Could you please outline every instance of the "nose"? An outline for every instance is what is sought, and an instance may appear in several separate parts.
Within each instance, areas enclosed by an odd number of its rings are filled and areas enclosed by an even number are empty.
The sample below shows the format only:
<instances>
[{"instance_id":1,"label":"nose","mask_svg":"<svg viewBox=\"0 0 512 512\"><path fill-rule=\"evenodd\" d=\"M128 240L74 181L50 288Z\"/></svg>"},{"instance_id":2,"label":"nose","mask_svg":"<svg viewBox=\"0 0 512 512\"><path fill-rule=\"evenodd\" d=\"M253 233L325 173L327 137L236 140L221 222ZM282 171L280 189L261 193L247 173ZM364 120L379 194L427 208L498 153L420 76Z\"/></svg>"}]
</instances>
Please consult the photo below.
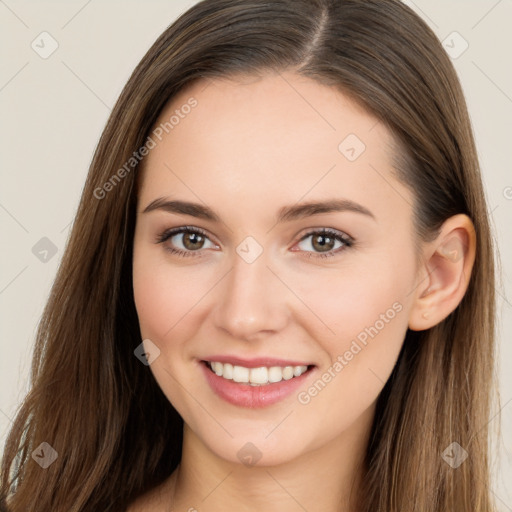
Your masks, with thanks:
<instances>
[{"instance_id":1,"label":"nose","mask_svg":"<svg viewBox=\"0 0 512 512\"><path fill-rule=\"evenodd\" d=\"M271 269L272 265L268 263L265 251L251 264L235 253L233 267L217 289L214 319L216 327L227 332L235 339L250 341L273 334L282 330L289 320L290 312L287 302L289 294L284 284L279 280Z\"/></svg>"}]
</instances>

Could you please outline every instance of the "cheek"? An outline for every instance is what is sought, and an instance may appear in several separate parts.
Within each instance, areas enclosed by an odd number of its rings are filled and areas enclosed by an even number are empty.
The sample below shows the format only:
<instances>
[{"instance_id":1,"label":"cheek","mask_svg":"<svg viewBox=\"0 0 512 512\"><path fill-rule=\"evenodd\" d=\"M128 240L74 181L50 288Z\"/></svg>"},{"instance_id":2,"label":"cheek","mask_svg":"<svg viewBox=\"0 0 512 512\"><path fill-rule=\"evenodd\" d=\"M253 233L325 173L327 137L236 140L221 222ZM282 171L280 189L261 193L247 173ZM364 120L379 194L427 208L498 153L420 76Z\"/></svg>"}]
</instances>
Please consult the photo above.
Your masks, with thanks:
<instances>
[{"instance_id":1,"label":"cheek","mask_svg":"<svg viewBox=\"0 0 512 512\"><path fill-rule=\"evenodd\" d=\"M297 274L289 278L287 282L303 300L308 310L305 316L312 339L318 340L332 357L349 349L352 340L359 339L362 343L376 330L380 333L385 331L392 332L391 326L399 327L399 332L403 331L407 321L405 312L409 305L414 279L414 267L407 258L398 264L390 254L385 257L376 257L355 263L325 272L318 272L312 277Z\"/></svg>"},{"instance_id":2,"label":"cheek","mask_svg":"<svg viewBox=\"0 0 512 512\"><path fill-rule=\"evenodd\" d=\"M135 247L133 262L133 287L135 304L139 322L142 339L150 339L160 349L160 356L150 365L150 370L167 398L186 417L189 405L186 394L176 382L186 382L188 375L183 372L183 359L187 359L187 341L194 336L193 328L200 322L197 304L205 291L198 288L199 284L191 274L170 265L164 256L153 251Z\"/></svg>"},{"instance_id":3,"label":"cheek","mask_svg":"<svg viewBox=\"0 0 512 512\"><path fill-rule=\"evenodd\" d=\"M149 338L162 339L167 331L172 327L173 305L175 305L176 287L169 287L161 268L147 264L134 258L134 269L133 276L134 298L142 334L144 338Z\"/></svg>"},{"instance_id":4,"label":"cheek","mask_svg":"<svg viewBox=\"0 0 512 512\"><path fill-rule=\"evenodd\" d=\"M135 304L143 337L152 338L161 342L175 334L176 329L183 329L195 312L194 307L200 300L207 288L201 272L192 272L181 270L171 265L165 260L165 256L152 254L142 249L135 249L133 265L133 286Z\"/></svg>"},{"instance_id":5,"label":"cheek","mask_svg":"<svg viewBox=\"0 0 512 512\"><path fill-rule=\"evenodd\" d=\"M408 314L414 277L413 258L399 261L389 256L385 258L375 258L371 265L366 263L317 280L314 287L310 285L301 291L308 297L308 305L323 321L324 327L310 330L330 360L320 371L317 379L298 396L298 402L326 419L325 428L333 433L347 427L375 401L392 371L401 349L408 325Z\"/></svg>"}]
</instances>

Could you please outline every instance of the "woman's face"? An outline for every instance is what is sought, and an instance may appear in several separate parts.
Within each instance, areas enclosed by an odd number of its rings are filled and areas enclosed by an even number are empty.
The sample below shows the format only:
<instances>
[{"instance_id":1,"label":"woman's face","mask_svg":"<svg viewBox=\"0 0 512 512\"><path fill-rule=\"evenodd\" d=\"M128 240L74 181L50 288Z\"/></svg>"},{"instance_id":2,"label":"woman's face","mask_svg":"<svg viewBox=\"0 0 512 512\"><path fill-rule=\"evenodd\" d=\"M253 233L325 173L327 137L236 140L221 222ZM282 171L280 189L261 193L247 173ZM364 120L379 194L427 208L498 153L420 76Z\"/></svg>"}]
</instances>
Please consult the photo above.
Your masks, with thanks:
<instances>
[{"instance_id":1,"label":"woman's face","mask_svg":"<svg viewBox=\"0 0 512 512\"><path fill-rule=\"evenodd\" d=\"M370 425L376 399L393 369L406 332L416 284L416 265L411 192L392 176L390 133L384 126L337 90L291 73L260 78L198 82L178 96L163 111L151 136L155 144L146 157L138 201L133 263L134 293L144 346L150 354L150 367L160 387L204 448L226 460L266 465L284 462L343 438L355 438ZM214 362L215 374L204 362ZM179 231L189 225L193 233Z\"/></svg>"}]
</instances>

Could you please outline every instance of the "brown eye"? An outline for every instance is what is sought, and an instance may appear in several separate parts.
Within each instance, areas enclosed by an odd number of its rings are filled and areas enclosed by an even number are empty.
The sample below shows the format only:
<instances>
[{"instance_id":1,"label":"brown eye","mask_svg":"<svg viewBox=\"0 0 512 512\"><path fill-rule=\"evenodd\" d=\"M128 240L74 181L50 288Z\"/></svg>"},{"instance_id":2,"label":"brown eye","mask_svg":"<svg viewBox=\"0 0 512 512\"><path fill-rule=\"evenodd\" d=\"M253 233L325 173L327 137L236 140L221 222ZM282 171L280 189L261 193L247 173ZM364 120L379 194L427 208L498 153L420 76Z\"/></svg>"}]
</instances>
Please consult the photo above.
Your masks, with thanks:
<instances>
[{"instance_id":1,"label":"brown eye","mask_svg":"<svg viewBox=\"0 0 512 512\"><path fill-rule=\"evenodd\" d=\"M202 249L215 248L216 246L203 231L198 228L190 227L181 227L168 230L158 236L156 242L164 245L165 250L178 255L182 256L201 255Z\"/></svg>"},{"instance_id":2,"label":"brown eye","mask_svg":"<svg viewBox=\"0 0 512 512\"><path fill-rule=\"evenodd\" d=\"M322 257L333 256L353 244L353 240L347 235L341 232L329 229L323 229L311 232L305 235L298 244L300 250L309 253L309 257Z\"/></svg>"},{"instance_id":3,"label":"brown eye","mask_svg":"<svg viewBox=\"0 0 512 512\"><path fill-rule=\"evenodd\" d=\"M312 245L314 249L320 252L326 252L333 249L335 244L335 240L333 236L321 234L317 234L312 237Z\"/></svg>"},{"instance_id":4,"label":"brown eye","mask_svg":"<svg viewBox=\"0 0 512 512\"><path fill-rule=\"evenodd\" d=\"M189 250L194 250L201 249L204 244L205 238L204 236L198 233L192 232L185 233L178 235L174 236L182 236L182 243L185 248Z\"/></svg>"}]
</instances>

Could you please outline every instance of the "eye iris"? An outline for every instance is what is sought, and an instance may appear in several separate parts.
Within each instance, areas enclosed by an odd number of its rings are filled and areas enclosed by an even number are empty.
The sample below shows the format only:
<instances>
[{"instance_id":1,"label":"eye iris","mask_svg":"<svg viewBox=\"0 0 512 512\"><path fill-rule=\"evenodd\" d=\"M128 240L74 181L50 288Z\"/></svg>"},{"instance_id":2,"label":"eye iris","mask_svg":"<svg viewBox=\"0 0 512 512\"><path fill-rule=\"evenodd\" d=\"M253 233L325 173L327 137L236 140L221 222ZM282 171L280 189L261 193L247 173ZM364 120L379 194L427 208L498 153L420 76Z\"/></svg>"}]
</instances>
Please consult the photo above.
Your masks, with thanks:
<instances>
[{"instance_id":1,"label":"eye iris","mask_svg":"<svg viewBox=\"0 0 512 512\"><path fill-rule=\"evenodd\" d=\"M333 248L335 243L335 239L330 236L322 234L317 234L319 235L313 236L312 244L315 249L321 252L327 252Z\"/></svg>"},{"instance_id":2,"label":"eye iris","mask_svg":"<svg viewBox=\"0 0 512 512\"><path fill-rule=\"evenodd\" d=\"M201 234L195 233L183 233L183 244L188 250L200 249L204 243L204 238Z\"/></svg>"}]
</instances>

